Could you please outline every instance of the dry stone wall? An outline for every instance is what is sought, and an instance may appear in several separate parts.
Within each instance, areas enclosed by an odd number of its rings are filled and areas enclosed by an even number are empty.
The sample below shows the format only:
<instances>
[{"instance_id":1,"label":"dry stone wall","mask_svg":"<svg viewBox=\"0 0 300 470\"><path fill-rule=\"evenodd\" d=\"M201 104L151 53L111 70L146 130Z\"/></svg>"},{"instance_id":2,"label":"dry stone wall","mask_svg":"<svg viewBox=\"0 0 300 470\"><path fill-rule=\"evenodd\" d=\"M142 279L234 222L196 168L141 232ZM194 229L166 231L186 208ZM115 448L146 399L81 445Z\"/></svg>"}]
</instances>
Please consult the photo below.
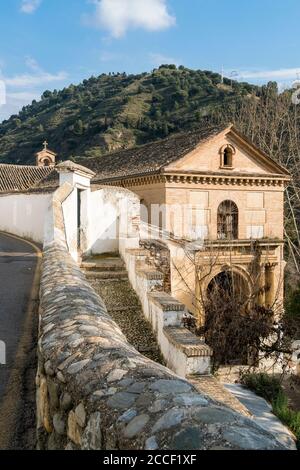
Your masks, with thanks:
<instances>
[{"instance_id":1,"label":"dry stone wall","mask_svg":"<svg viewBox=\"0 0 300 470\"><path fill-rule=\"evenodd\" d=\"M197 392L191 383L178 377L168 369L142 356L128 343L122 332L108 314L102 301L89 284L78 266L70 256L64 238L64 225L59 200L69 192L68 187L56 194L52 216L54 237L45 244L41 284L40 328L38 349L39 363L37 378L38 449L81 449L85 450L138 449L282 449L281 445L269 434L253 423L250 419L223 406L203 394Z\"/></svg>"}]
</instances>

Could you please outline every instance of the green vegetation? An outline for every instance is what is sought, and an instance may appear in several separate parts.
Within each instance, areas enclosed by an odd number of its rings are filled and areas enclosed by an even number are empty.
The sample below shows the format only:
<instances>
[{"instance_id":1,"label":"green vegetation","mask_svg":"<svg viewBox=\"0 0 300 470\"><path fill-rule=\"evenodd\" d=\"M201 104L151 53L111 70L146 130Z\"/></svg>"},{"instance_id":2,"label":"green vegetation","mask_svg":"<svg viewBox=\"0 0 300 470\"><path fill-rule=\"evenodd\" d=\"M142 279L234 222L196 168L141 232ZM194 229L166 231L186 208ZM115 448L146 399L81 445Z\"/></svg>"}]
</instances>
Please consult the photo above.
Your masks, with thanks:
<instances>
[{"instance_id":1,"label":"green vegetation","mask_svg":"<svg viewBox=\"0 0 300 470\"><path fill-rule=\"evenodd\" d=\"M294 318L299 321L300 321L300 285L298 285L295 289L289 292L287 296L285 310L288 317Z\"/></svg>"},{"instance_id":2,"label":"green vegetation","mask_svg":"<svg viewBox=\"0 0 300 470\"><path fill-rule=\"evenodd\" d=\"M229 109L231 103L236 103L250 95L260 96L261 88L244 83L240 83L225 79L223 84L219 74L207 71L196 71L170 65L164 65L152 72L138 75L114 74L105 74L85 80L77 86L72 85L60 91L45 91L40 101L24 107L18 115L14 115L0 124L0 161L11 163L34 163L34 152L39 151L44 138L48 140L51 148L57 151L61 160L76 156L96 157L113 150L143 144L153 140L164 138L173 133L198 127L201 122L210 118L214 111Z\"/></svg>"},{"instance_id":3,"label":"green vegetation","mask_svg":"<svg viewBox=\"0 0 300 470\"><path fill-rule=\"evenodd\" d=\"M297 446L300 450L300 411L295 411L290 408L288 403L288 399L283 390L280 381L277 377L263 373L253 374L255 373L245 373L241 379L243 384L258 395L264 398L272 404L273 412L284 424L288 426L295 435L297 439Z\"/></svg>"}]
</instances>

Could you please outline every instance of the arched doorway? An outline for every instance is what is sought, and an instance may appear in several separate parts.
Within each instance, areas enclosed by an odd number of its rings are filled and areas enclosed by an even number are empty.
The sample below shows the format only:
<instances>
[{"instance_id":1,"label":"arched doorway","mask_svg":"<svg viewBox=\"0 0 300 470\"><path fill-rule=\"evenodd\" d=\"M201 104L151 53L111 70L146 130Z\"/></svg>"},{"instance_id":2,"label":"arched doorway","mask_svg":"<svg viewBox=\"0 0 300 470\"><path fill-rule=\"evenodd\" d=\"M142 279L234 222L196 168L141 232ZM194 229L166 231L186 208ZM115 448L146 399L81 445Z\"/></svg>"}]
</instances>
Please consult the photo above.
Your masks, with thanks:
<instances>
[{"instance_id":1,"label":"arched doorway","mask_svg":"<svg viewBox=\"0 0 300 470\"><path fill-rule=\"evenodd\" d=\"M209 283L207 289L205 305L205 324L204 328L206 341L214 350L217 365L247 365L249 361L249 352L245 343L245 348L241 339L241 335L249 307L251 290L247 279L237 271L230 269L225 269L214 277Z\"/></svg>"},{"instance_id":2,"label":"arched doorway","mask_svg":"<svg viewBox=\"0 0 300 470\"><path fill-rule=\"evenodd\" d=\"M250 291L248 283L244 277L238 272L234 270L230 269L225 269L213 278L210 282L207 289L207 296L210 301L215 301L217 295L221 300L225 300L229 297L230 298L243 303L246 302L249 297Z\"/></svg>"}]
</instances>

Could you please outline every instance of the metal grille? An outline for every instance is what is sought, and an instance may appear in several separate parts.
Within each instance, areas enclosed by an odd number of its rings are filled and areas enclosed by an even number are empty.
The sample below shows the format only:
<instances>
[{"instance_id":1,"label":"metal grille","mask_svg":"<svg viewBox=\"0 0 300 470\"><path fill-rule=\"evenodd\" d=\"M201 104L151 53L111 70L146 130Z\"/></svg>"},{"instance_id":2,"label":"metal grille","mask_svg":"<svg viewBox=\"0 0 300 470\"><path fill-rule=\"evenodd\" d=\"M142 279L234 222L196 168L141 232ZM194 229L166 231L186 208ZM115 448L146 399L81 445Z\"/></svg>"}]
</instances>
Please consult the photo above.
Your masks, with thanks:
<instances>
[{"instance_id":1,"label":"metal grille","mask_svg":"<svg viewBox=\"0 0 300 470\"><path fill-rule=\"evenodd\" d=\"M231 240L238 239L238 209L236 204L232 201L227 200L221 203L218 209L218 218L217 222L218 226L218 232L217 232L219 240Z\"/></svg>"}]
</instances>

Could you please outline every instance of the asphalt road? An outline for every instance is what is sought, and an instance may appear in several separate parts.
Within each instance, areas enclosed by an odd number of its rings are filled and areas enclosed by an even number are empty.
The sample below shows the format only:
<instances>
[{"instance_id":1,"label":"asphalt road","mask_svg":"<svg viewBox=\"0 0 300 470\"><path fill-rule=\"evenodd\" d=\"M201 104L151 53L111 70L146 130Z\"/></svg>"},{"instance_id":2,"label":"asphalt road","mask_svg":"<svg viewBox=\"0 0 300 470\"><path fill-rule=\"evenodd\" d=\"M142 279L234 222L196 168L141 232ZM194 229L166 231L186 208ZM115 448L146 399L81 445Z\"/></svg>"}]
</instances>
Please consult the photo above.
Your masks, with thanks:
<instances>
[{"instance_id":1,"label":"asphalt road","mask_svg":"<svg viewBox=\"0 0 300 470\"><path fill-rule=\"evenodd\" d=\"M30 448L34 447L35 409L35 388L34 381L36 369L36 347L38 318L36 308L38 303L32 302L32 297L36 280L36 269L38 265L38 256L33 246L24 241L0 233L0 372L0 449L13 449ZM3 343L6 348L6 357L3 357Z\"/></svg>"}]
</instances>

